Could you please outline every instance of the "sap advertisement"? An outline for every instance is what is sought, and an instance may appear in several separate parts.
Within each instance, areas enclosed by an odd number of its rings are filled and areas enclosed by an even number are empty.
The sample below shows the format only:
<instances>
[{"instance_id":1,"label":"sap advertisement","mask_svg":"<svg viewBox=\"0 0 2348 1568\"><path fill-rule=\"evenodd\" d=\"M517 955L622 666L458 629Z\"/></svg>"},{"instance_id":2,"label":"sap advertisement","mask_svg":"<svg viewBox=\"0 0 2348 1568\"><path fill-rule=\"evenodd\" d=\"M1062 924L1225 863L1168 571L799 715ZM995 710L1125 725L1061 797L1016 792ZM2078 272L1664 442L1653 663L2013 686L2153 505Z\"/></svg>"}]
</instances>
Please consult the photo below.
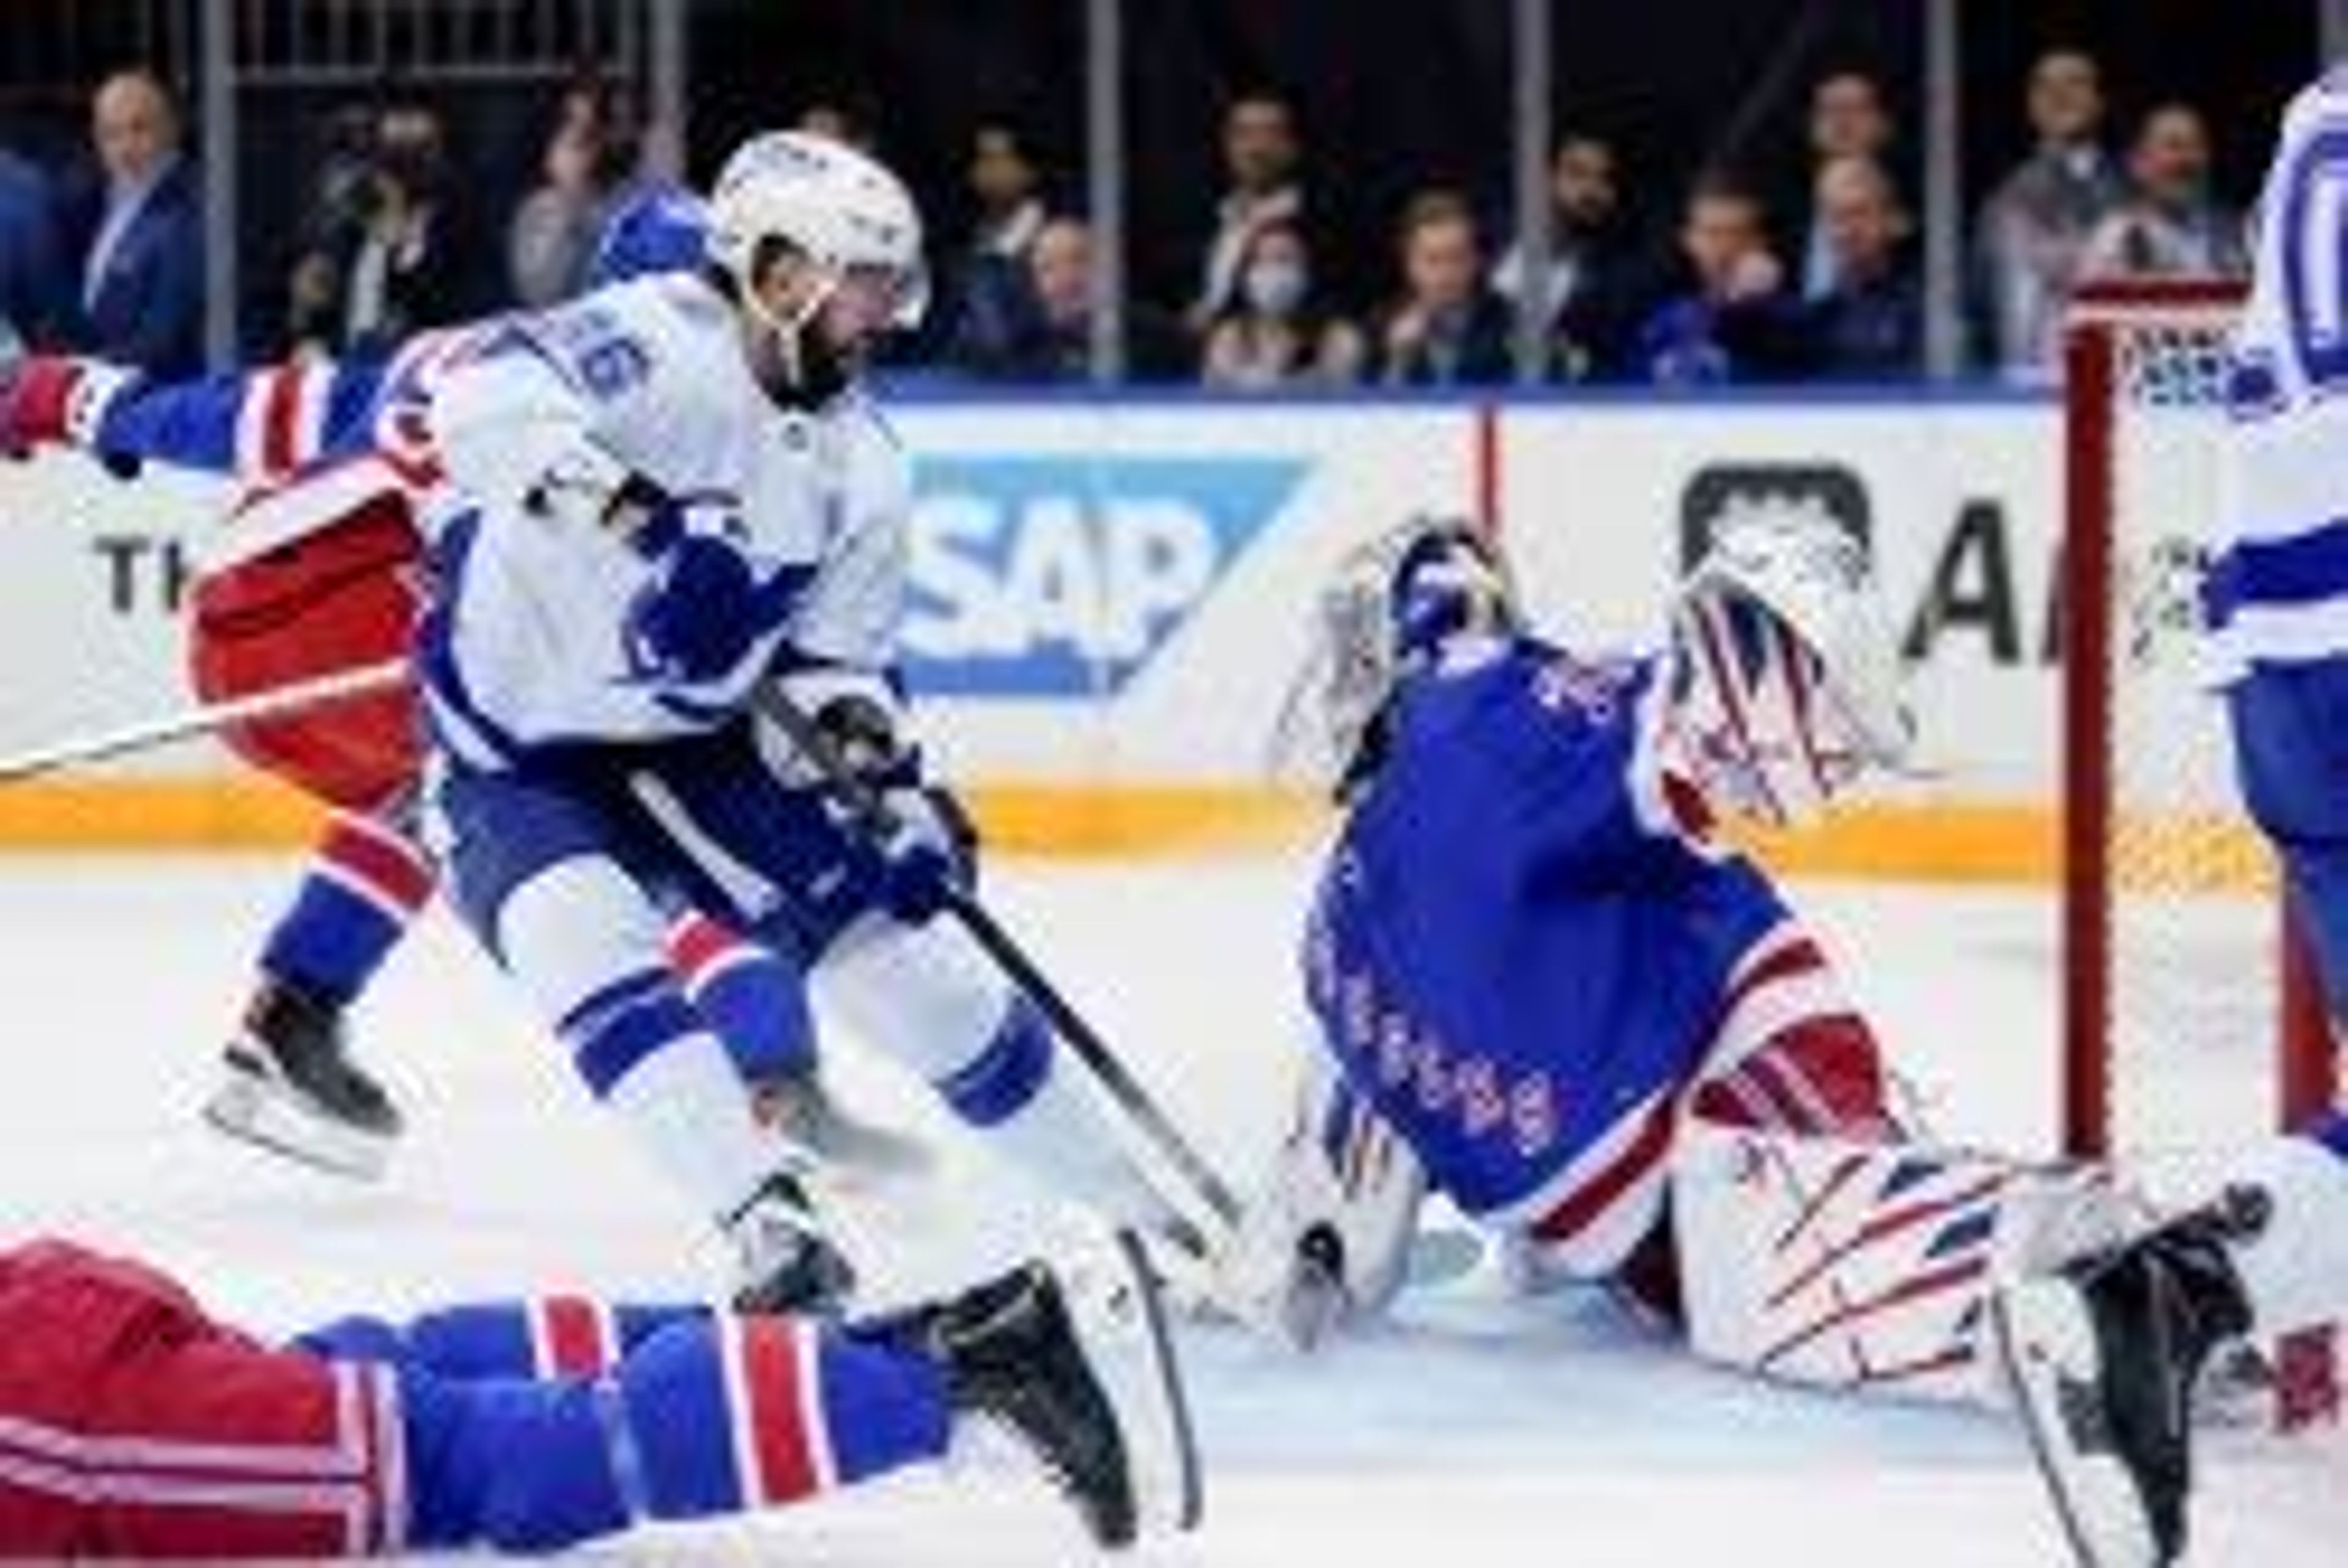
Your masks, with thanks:
<instances>
[{"instance_id":1,"label":"sap advertisement","mask_svg":"<svg viewBox=\"0 0 2348 1568\"><path fill-rule=\"evenodd\" d=\"M1319 587L1348 547L1418 514L1459 514L1473 491L1475 415L1465 408L1105 409L1090 407L1020 412L915 409L901 423L917 459L909 606L903 638L911 685L932 702L938 743L964 768L994 776L1239 783L1259 776L1281 698L1309 648L1309 615Z\"/></svg>"}]
</instances>

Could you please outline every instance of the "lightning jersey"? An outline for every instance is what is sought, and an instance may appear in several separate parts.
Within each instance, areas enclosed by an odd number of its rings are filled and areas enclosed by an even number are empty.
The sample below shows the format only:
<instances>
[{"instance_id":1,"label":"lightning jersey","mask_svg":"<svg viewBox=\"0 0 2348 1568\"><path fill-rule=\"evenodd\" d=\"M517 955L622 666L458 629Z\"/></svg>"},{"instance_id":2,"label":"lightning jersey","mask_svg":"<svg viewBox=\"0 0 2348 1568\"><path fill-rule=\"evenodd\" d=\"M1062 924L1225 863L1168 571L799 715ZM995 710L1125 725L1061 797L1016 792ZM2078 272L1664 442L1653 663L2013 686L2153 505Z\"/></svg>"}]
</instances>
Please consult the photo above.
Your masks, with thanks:
<instances>
[{"instance_id":1,"label":"lightning jersey","mask_svg":"<svg viewBox=\"0 0 2348 1568\"><path fill-rule=\"evenodd\" d=\"M2237 334L2228 395L2231 436L2222 544L2205 589L2205 609L2222 671L2300 663L2348 652L2348 490L2342 479L2348 446L2348 281L2342 272L2342 243L2348 235L2348 70L2337 70L2301 92L2288 107L2258 208L2252 286Z\"/></svg>"},{"instance_id":2,"label":"lightning jersey","mask_svg":"<svg viewBox=\"0 0 2348 1568\"><path fill-rule=\"evenodd\" d=\"M1684 833L1653 750L1661 699L1658 660L1587 662L1526 637L1478 667L1406 682L1390 713L1389 752L1329 855L1305 942L1305 990L1322 1038L1353 1089L1410 1146L1437 1186L1472 1216L1539 1233L1570 1266L1598 1272L1615 1263L1660 1213L1663 1154L1677 1102L1718 1036L1745 966L1788 920L1787 908L1756 868Z\"/></svg>"},{"instance_id":3,"label":"lightning jersey","mask_svg":"<svg viewBox=\"0 0 2348 1568\"><path fill-rule=\"evenodd\" d=\"M788 644L790 658L880 671L891 663L901 599L910 477L898 442L869 403L851 393L810 414L778 409L749 373L734 310L702 279L674 275L627 282L494 330L441 377L427 418L449 484L433 516L437 602L418 648L438 733L462 762L489 768L561 743L654 740L712 730L740 711L751 688ZM631 609L660 578L664 543L621 539L555 504L584 467L610 487L620 474L637 476L678 502L683 532L722 541L743 558L755 582L738 657L722 671L685 682L647 667L629 636Z\"/></svg>"}]
</instances>

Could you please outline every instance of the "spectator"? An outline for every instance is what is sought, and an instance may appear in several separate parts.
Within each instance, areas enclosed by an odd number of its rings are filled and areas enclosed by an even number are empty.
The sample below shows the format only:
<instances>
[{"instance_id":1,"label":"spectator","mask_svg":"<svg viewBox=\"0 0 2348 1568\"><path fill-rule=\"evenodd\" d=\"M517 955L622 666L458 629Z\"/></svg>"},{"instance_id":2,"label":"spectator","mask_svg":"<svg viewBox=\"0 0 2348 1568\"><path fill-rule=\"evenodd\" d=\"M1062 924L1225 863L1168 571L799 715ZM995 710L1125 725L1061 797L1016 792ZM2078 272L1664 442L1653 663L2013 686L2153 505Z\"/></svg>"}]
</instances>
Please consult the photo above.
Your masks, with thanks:
<instances>
[{"instance_id":1,"label":"spectator","mask_svg":"<svg viewBox=\"0 0 2348 1568\"><path fill-rule=\"evenodd\" d=\"M1029 275L1029 255L1046 221L1037 168L1018 132L1007 124L987 121L974 129L966 179L976 215L955 274L956 306L948 358L964 364L995 358L1013 341L1035 309Z\"/></svg>"},{"instance_id":2,"label":"spectator","mask_svg":"<svg viewBox=\"0 0 2348 1568\"><path fill-rule=\"evenodd\" d=\"M50 347L57 341L63 319L62 295L65 282L49 183L39 167L7 149L0 147L0 363L26 347Z\"/></svg>"},{"instance_id":3,"label":"spectator","mask_svg":"<svg viewBox=\"0 0 2348 1568\"><path fill-rule=\"evenodd\" d=\"M1361 333L1350 323L1326 313L1316 294L1308 242L1295 223L1277 221L1257 226L1242 253L1235 297L1209 332L1201 360L1201 379L1206 384L1229 389L1263 390L1287 386L1349 384L1360 378L1366 351Z\"/></svg>"},{"instance_id":4,"label":"spectator","mask_svg":"<svg viewBox=\"0 0 2348 1568\"><path fill-rule=\"evenodd\" d=\"M988 378L1042 384L1081 381L1090 374L1095 252L1090 227L1077 219L1060 217L1045 221L1029 250L1027 301L1013 331L1001 343L968 345L961 368ZM1160 379L1173 373L1180 362L1180 335L1172 324L1138 300L1128 302L1125 342L1128 376L1136 380Z\"/></svg>"},{"instance_id":5,"label":"spectator","mask_svg":"<svg viewBox=\"0 0 2348 1568\"><path fill-rule=\"evenodd\" d=\"M1605 140L1592 135L1572 134L1561 138L1552 157L1550 189L1553 208L1550 260L1545 282L1535 293L1550 349L1551 374L1574 382L1611 374L1620 363L1636 311L1639 270L1622 227L1614 151ZM1513 243L1491 271L1491 286L1516 312L1527 309L1522 247Z\"/></svg>"},{"instance_id":6,"label":"spectator","mask_svg":"<svg viewBox=\"0 0 2348 1568\"><path fill-rule=\"evenodd\" d=\"M2042 56L2031 70L2028 114L2038 141L2034 152L1999 183L1983 206L1974 237L1984 347L1990 364L2002 374L2021 379L2044 379L2054 374L2060 318L2089 235L2126 194L2117 171L2098 139L2105 111L2098 67L2084 53L2059 49Z\"/></svg>"},{"instance_id":7,"label":"spectator","mask_svg":"<svg viewBox=\"0 0 2348 1568\"><path fill-rule=\"evenodd\" d=\"M541 182L516 209L508 231L508 278L514 301L526 307L541 308L574 294L583 286L603 223L614 201L637 176L641 141L629 107L605 86L592 80L577 84L565 93L557 123L544 150Z\"/></svg>"},{"instance_id":8,"label":"spectator","mask_svg":"<svg viewBox=\"0 0 2348 1568\"><path fill-rule=\"evenodd\" d=\"M2089 276L2240 274L2248 270L2241 216L2216 200L2210 191L2211 149L2205 121L2196 109L2179 102L2154 108L2142 120L2129 155L2130 195L2124 204L2097 225L2086 242L2080 271Z\"/></svg>"},{"instance_id":9,"label":"spectator","mask_svg":"<svg viewBox=\"0 0 2348 1568\"><path fill-rule=\"evenodd\" d=\"M1877 80L1859 71L1843 71L1822 77L1813 87L1808 118L1809 184L1804 194L1812 205L1803 230L1801 290L1804 299L1817 299L1830 292L1834 284L1834 246L1828 234L1828 220L1817 205L1820 178L1828 165L1838 159L1855 158L1871 160L1887 172L1894 128Z\"/></svg>"},{"instance_id":10,"label":"spectator","mask_svg":"<svg viewBox=\"0 0 2348 1568\"><path fill-rule=\"evenodd\" d=\"M1484 282L1484 267L1474 216L1466 200L1456 192L1438 190L1420 192L1406 207L1398 233L1404 287L1400 299L1388 310L1376 333L1380 379L1387 384L1447 385L1506 382L1513 371L1509 307Z\"/></svg>"},{"instance_id":11,"label":"spectator","mask_svg":"<svg viewBox=\"0 0 2348 1568\"><path fill-rule=\"evenodd\" d=\"M1694 385L1782 379L1799 371L1803 346L1797 302L1784 284L1784 270L1768 247L1760 200L1750 189L1724 176L1709 175L1698 180L1688 199L1679 242L1689 281L1685 291L1666 300L1646 319L1636 338L1632 363L1643 378L1659 384Z\"/></svg>"},{"instance_id":12,"label":"spectator","mask_svg":"<svg viewBox=\"0 0 2348 1568\"><path fill-rule=\"evenodd\" d=\"M288 330L297 350L341 355L385 354L416 331L461 319L474 309L472 259L446 174L443 132L438 115L419 103L389 104L376 115L365 161L341 188L343 200L320 215L292 277Z\"/></svg>"},{"instance_id":13,"label":"spectator","mask_svg":"<svg viewBox=\"0 0 2348 1568\"><path fill-rule=\"evenodd\" d=\"M1234 99L1224 113L1220 146L1229 185L1217 208L1216 227L1205 251L1200 291L1186 318L1192 332L1203 333L1233 300L1243 251L1254 229L1272 221L1301 223L1305 218L1305 192L1300 178L1302 149L1292 108L1285 99L1268 92L1253 92Z\"/></svg>"},{"instance_id":14,"label":"spectator","mask_svg":"<svg viewBox=\"0 0 2348 1568\"><path fill-rule=\"evenodd\" d=\"M1813 205L1817 226L1827 238L1829 287L1806 302L1804 312L1807 356L1811 372L1833 379L1888 380L1911 376L1921 372L1922 357L1922 305L1920 281L1905 243L1909 226L1889 174L1872 159L1853 155L1830 159L1819 171Z\"/></svg>"},{"instance_id":15,"label":"spectator","mask_svg":"<svg viewBox=\"0 0 2348 1568\"><path fill-rule=\"evenodd\" d=\"M182 376L201 370L203 354L203 243L193 175L182 155L177 109L160 79L145 70L129 70L106 78L92 101L93 140L104 183L93 226L82 248L78 310L70 336L76 348L166 376Z\"/></svg>"}]
</instances>

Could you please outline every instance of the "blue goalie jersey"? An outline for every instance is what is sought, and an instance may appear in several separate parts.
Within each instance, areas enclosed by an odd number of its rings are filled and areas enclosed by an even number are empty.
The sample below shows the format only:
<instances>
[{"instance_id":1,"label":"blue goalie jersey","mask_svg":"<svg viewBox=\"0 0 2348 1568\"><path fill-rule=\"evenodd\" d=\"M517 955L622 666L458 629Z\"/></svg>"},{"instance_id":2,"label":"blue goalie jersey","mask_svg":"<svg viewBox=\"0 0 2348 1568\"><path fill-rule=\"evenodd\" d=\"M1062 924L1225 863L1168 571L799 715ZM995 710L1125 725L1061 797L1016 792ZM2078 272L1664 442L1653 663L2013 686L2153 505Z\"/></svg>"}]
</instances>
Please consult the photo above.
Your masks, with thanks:
<instances>
[{"instance_id":1,"label":"blue goalie jersey","mask_svg":"<svg viewBox=\"0 0 2348 1568\"><path fill-rule=\"evenodd\" d=\"M1789 917L1785 905L1754 866L1682 831L1653 752L1660 693L1655 660L1589 662L1527 638L1477 668L1407 682L1390 712L1385 762L1350 815L1324 868L1304 953L1308 1002L1349 1083L1415 1150L1434 1184L1478 1218L1537 1225L1577 1187L1609 1182L1620 1145L1657 1142L1641 1171L1656 1176L1672 1109L1713 1040L1740 962Z\"/></svg>"}]
</instances>

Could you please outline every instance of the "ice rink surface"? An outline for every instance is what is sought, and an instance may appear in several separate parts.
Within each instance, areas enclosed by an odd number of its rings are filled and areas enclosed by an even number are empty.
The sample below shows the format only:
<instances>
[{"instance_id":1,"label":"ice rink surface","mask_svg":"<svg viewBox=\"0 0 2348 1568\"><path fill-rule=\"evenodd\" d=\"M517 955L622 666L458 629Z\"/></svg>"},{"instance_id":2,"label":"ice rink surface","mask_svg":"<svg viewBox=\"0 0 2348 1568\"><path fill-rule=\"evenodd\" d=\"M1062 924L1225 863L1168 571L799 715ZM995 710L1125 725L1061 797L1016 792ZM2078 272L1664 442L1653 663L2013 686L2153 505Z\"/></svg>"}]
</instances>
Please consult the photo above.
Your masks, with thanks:
<instances>
[{"instance_id":1,"label":"ice rink surface","mask_svg":"<svg viewBox=\"0 0 2348 1568\"><path fill-rule=\"evenodd\" d=\"M365 1016L362 1052L400 1092L412 1125L386 1182L366 1188L303 1173L216 1139L196 1117L253 947L294 870L287 859L0 859L0 996L22 1071L0 1103L0 1234L64 1233L141 1252L181 1273L216 1308L270 1331L336 1312L564 1286L652 1298L703 1293L723 1279L720 1252L598 1112L453 925L435 914L388 974ZM1142 1562L1296 1568L1385 1563L1955 1568L2058 1564L2063 1555L2017 1435L1994 1416L1842 1399L1761 1386L1688 1362L1591 1298L1508 1300L1468 1281L1412 1304L1401 1324L1307 1361L1205 1327L1183 1337L1209 1473L1209 1524L1197 1537L1148 1550ZM999 862L988 897L1214 1158L1241 1173L1268 1138L1292 1023L1291 952L1304 861L1272 856L1087 865ZM2037 896L1823 886L1798 891L1941 1132L2043 1151L2054 1127L2052 907ZM1038 1564L1085 1558L1074 1524L1040 1487L980 1454L954 1472L908 1479L767 1520L645 1532L601 1549L626 1560L839 1564ZM908 1117L952 1146L941 1178L888 1218L883 1288L911 1291L1004 1261L1045 1231L1045 1206L947 1128L913 1089L845 1038L830 1043L849 1097L871 1113ZM2348 1446L2221 1433L2205 1450L2197 1563L2275 1568L2348 1563ZM849 1217L870 1246L881 1222L861 1208ZM2221 1100L2237 1066L2204 1064Z\"/></svg>"}]
</instances>

